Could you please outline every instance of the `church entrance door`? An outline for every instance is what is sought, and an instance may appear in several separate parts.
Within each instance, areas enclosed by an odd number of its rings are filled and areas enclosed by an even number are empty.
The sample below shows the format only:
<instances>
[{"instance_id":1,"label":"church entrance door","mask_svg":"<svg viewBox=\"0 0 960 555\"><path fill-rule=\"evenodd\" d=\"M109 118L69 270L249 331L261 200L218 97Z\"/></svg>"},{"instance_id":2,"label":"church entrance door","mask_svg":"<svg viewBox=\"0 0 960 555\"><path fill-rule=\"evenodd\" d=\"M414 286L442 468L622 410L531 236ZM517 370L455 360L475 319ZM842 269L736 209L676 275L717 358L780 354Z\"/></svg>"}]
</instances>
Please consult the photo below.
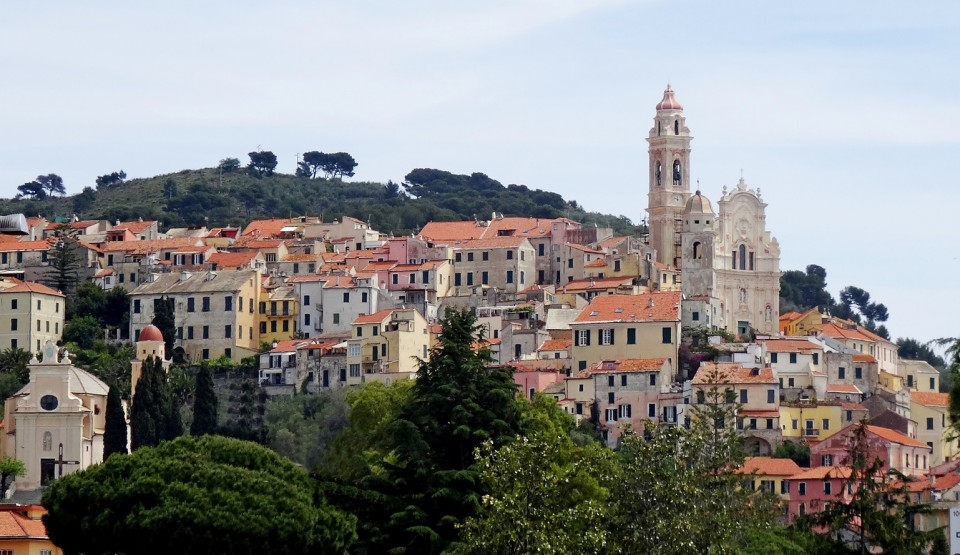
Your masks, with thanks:
<instances>
[{"instance_id":1,"label":"church entrance door","mask_svg":"<svg viewBox=\"0 0 960 555\"><path fill-rule=\"evenodd\" d=\"M56 459L50 458L41 458L40 463L40 480L41 486L46 486L56 478Z\"/></svg>"}]
</instances>

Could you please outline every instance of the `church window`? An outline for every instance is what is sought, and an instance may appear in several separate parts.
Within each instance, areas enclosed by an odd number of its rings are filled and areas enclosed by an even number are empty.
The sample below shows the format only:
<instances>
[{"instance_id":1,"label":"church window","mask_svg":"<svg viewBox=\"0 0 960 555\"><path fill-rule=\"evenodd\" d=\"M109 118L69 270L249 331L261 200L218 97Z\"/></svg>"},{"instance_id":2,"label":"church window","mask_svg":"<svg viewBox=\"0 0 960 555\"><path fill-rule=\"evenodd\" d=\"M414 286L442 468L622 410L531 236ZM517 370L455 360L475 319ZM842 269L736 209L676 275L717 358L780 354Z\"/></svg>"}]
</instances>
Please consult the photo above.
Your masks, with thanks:
<instances>
[{"instance_id":1,"label":"church window","mask_svg":"<svg viewBox=\"0 0 960 555\"><path fill-rule=\"evenodd\" d=\"M52 451L52 434L49 430L43 433L43 451Z\"/></svg>"},{"instance_id":2,"label":"church window","mask_svg":"<svg viewBox=\"0 0 960 555\"><path fill-rule=\"evenodd\" d=\"M660 136L662 127L661 122L658 121L657 124L657 135ZM6 256L5 253L4 256Z\"/></svg>"},{"instance_id":3,"label":"church window","mask_svg":"<svg viewBox=\"0 0 960 555\"><path fill-rule=\"evenodd\" d=\"M754 270L754 252L751 251L749 254L749 270Z\"/></svg>"},{"instance_id":4,"label":"church window","mask_svg":"<svg viewBox=\"0 0 960 555\"><path fill-rule=\"evenodd\" d=\"M746 270L746 248L744 244L739 245L739 270Z\"/></svg>"},{"instance_id":5,"label":"church window","mask_svg":"<svg viewBox=\"0 0 960 555\"><path fill-rule=\"evenodd\" d=\"M693 259L701 259L702 257L702 244L699 242L694 242L693 245Z\"/></svg>"},{"instance_id":6,"label":"church window","mask_svg":"<svg viewBox=\"0 0 960 555\"><path fill-rule=\"evenodd\" d=\"M675 160L673 164L673 179L674 185L678 186L682 184L681 175L681 165L679 160Z\"/></svg>"},{"instance_id":7,"label":"church window","mask_svg":"<svg viewBox=\"0 0 960 555\"><path fill-rule=\"evenodd\" d=\"M675 120L674 127L675 135L679 135L679 120Z\"/></svg>"},{"instance_id":8,"label":"church window","mask_svg":"<svg viewBox=\"0 0 960 555\"><path fill-rule=\"evenodd\" d=\"M662 171L661 162L658 160L656 163L656 169L655 173L656 185L660 187L662 180Z\"/></svg>"},{"instance_id":9,"label":"church window","mask_svg":"<svg viewBox=\"0 0 960 555\"><path fill-rule=\"evenodd\" d=\"M737 267L737 253L734 249L734 251L732 251L732 264L731 269L736 269Z\"/></svg>"}]
</instances>

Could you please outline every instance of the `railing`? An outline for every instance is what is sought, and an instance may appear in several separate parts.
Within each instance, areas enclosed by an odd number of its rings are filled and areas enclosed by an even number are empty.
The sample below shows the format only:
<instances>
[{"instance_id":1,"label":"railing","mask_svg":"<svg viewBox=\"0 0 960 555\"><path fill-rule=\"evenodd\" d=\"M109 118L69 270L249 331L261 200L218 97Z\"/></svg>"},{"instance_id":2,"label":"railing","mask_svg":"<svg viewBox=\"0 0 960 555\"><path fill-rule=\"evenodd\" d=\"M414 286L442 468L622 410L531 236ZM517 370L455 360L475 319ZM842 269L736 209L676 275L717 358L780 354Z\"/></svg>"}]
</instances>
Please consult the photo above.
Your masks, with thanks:
<instances>
[{"instance_id":1,"label":"railing","mask_svg":"<svg viewBox=\"0 0 960 555\"><path fill-rule=\"evenodd\" d=\"M802 435L805 437L815 437L819 435L819 429L817 428L804 428L802 431Z\"/></svg>"}]
</instances>

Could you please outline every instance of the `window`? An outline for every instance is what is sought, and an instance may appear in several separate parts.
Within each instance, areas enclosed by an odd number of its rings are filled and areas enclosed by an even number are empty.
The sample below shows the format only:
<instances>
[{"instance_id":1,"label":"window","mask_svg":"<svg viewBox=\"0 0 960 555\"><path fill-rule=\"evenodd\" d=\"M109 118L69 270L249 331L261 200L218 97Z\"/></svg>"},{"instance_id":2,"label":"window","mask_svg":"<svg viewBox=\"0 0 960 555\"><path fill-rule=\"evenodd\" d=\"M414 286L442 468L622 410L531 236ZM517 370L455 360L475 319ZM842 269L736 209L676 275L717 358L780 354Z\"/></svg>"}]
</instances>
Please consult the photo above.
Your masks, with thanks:
<instances>
[{"instance_id":1,"label":"window","mask_svg":"<svg viewBox=\"0 0 960 555\"><path fill-rule=\"evenodd\" d=\"M568 261L567 267L572 269L574 266L574 259L570 258Z\"/></svg>"},{"instance_id":2,"label":"window","mask_svg":"<svg viewBox=\"0 0 960 555\"><path fill-rule=\"evenodd\" d=\"M775 390L773 389L768 389L767 392L767 403L775 403Z\"/></svg>"},{"instance_id":3,"label":"window","mask_svg":"<svg viewBox=\"0 0 960 555\"><path fill-rule=\"evenodd\" d=\"M615 376L611 375L612 376L608 376L608 387L614 387L615 385Z\"/></svg>"},{"instance_id":4,"label":"window","mask_svg":"<svg viewBox=\"0 0 960 555\"><path fill-rule=\"evenodd\" d=\"M742 388L739 392L740 403L747 403L748 401L748 390Z\"/></svg>"},{"instance_id":5,"label":"window","mask_svg":"<svg viewBox=\"0 0 960 555\"><path fill-rule=\"evenodd\" d=\"M17 331L18 329L18 321L16 318L12 318L10 323L10 327L11 331Z\"/></svg>"},{"instance_id":6,"label":"window","mask_svg":"<svg viewBox=\"0 0 960 555\"><path fill-rule=\"evenodd\" d=\"M16 310L18 307L18 300L16 299L12 299L11 302L11 309Z\"/></svg>"},{"instance_id":7,"label":"window","mask_svg":"<svg viewBox=\"0 0 960 555\"><path fill-rule=\"evenodd\" d=\"M610 404L614 404L615 402L615 393L613 392L609 392L608 395L608 401Z\"/></svg>"},{"instance_id":8,"label":"window","mask_svg":"<svg viewBox=\"0 0 960 555\"><path fill-rule=\"evenodd\" d=\"M506 273L506 283L511 284L513 283L513 271L509 269Z\"/></svg>"},{"instance_id":9,"label":"window","mask_svg":"<svg viewBox=\"0 0 960 555\"><path fill-rule=\"evenodd\" d=\"M363 333L362 332L362 326L358 326L356 332L356 336L358 337L362 337Z\"/></svg>"},{"instance_id":10,"label":"window","mask_svg":"<svg viewBox=\"0 0 960 555\"><path fill-rule=\"evenodd\" d=\"M579 392L583 392L584 390L584 384L579 384L578 386L578 390Z\"/></svg>"},{"instance_id":11,"label":"window","mask_svg":"<svg viewBox=\"0 0 960 555\"><path fill-rule=\"evenodd\" d=\"M855 370L855 379L862 379L862 368L858 367L856 367Z\"/></svg>"},{"instance_id":12,"label":"window","mask_svg":"<svg viewBox=\"0 0 960 555\"><path fill-rule=\"evenodd\" d=\"M819 364L819 353L812 353L812 358L814 366Z\"/></svg>"},{"instance_id":13,"label":"window","mask_svg":"<svg viewBox=\"0 0 960 555\"><path fill-rule=\"evenodd\" d=\"M274 320L270 322L270 332L272 333L276 333L277 331L277 322L278 321Z\"/></svg>"},{"instance_id":14,"label":"window","mask_svg":"<svg viewBox=\"0 0 960 555\"><path fill-rule=\"evenodd\" d=\"M232 358L232 349L230 348L225 348L224 352L224 356L228 358Z\"/></svg>"},{"instance_id":15,"label":"window","mask_svg":"<svg viewBox=\"0 0 960 555\"><path fill-rule=\"evenodd\" d=\"M194 338L194 327L192 326L188 326L187 329L187 339L189 340L193 340Z\"/></svg>"},{"instance_id":16,"label":"window","mask_svg":"<svg viewBox=\"0 0 960 555\"><path fill-rule=\"evenodd\" d=\"M824 418L826 419L822 419L822 429L825 430L829 430L830 428L830 423L829 419Z\"/></svg>"},{"instance_id":17,"label":"window","mask_svg":"<svg viewBox=\"0 0 960 555\"><path fill-rule=\"evenodd\" d=\"M775 364L778 362L777 357L778 359L777 353L770 353L770 360L771 364Z\"/></svg>"},{"instance_id":18,"label":"window","mask_svg":"<svg viewBox=\"0 0 960 555\"><path fill-rule=\"evenodd\" d=\"M260 322L259 329L261 334L266 334L267 331L266 322Z\"/></svg>"},{"instance_id":19,"label":"window","mask_svg":"<svg viewBox=\"0 0 960 555\"><path fill-rule=\"evenodd\" d=\"M662 330L662 343L667 344L672 343L672 329L669 327L663 327Z\"/></svg>"},{"instance_id":20,"label":"window","mask_svg":"<svg viewBox=\"0 0 960 555\"><path fill-rule=\"evenodd\" d=\"M625 374L621 376L621 386L627 386L628 378L629 377Z\"/></svg>"},{"instance_id":21,"label":"window","mask_svg":"<svg viewBox=\"0 0 960 555\"><path fill-rule=\"evenodd\" d=\"M368 300L368 293L366 292L362 292L361 295L361 302L366 303Z\"/></svg>"},{"instance_id":22,"label":"window","mask_svg":"<svg viewBox=\"0 0 960 555\"><path fill-rule=\"evenodd\" d=\"M805 515L805 504L801 503L800 505L799 503L798 514L801 515Z\"/></svg>"},{"instance_id":23,"label":"window","mask_svg":"<svg viewBox=\"0 0 960 555\"><path fill-rule=\"evenodd\" d=\"M824 494L828 495L832 494L832 483L829 481L825 481L823 485L823 488Z\"/></svg>"},{"instance_id":24,"label":"window","mask_svg":"<svg viewBox=\"0 0 960 555\"><path fill-rule=\"evenodd\" d=\"M481 284L486 285L488 284L488 272L484 270L481 274Z\"/></svg>"},{"instance_id":25,"label":"window","mask_svg":"<svg viewBox=\"0 0 960 555\"><path fill-rule=\"evenodd\" d=\"M349 292L344 292L343 295L343 301L344 303L348 303L350 301Z\"/></svg>"},{"instance_id":26,"label":"window","mask_svg":"<svg viewBox=\"0 0 960 555\"><path fill-rule=\"evenodd\" d=\"M232 335L232 326L230 325L225 325L224 330L224 337L229 339Z\"/></svg>"},{"instance_id":27,"label":"window","mask_svg":"<svg viewBox=\"0 0 960 555\"><path fill-rule=\"evenodd\" d=\"M770 430L774 429L774 419L770 418L766 418L766 429Z\"/></svg>"},{"instance_id":28,"label":"window","mask_svg":"<svg viewBox=\"0 0 960 555\"><path fill-rule=\"evenodd\" d=\"M202 338L205 339L209 339L209 326L205 324L202 328Z\"/></svg>"},{"instance_id":29,"label":"window","mask_svg":"<svg viewBox=\"0 0 960 555\"><path fill-rule=\"evenodd\" d=\"M140 313L140 300L136 298L133 302L133 311L136 315Z\"/></svg>"},{"instance_id":30,"label":"window","mask_svg":"<svg viewBox=\"0 0 960 555\"><path fill-rule=\"evenodd\" d=\"M231 296L225 296L224 299L224 311L232 311L233 309L233 297Z\"/></svg>"},{"instance_id":31,"label":"window","mask_svg":"<svg viewBox=\"0 0 960 555\"><path fill-rule=\"evenodd\" d=\"M309 326L311 322L311 315L308 313L304 315L304 324L305 326Z\"/></svg>"},{"instance_id":32,"label":"window","mask_svg":"<svg viewBox=\"0 0 960 555\"><path fill-rule=\"evenodd\" d=\"M761 480L761 490L765 492L774 493L775 491L775 482L772 480Z\"/></svg>"},{"instance_id":33,"label":"window","mask_svg":"<svg viewBox=\"0 0 960 555\"><path fill-rule=\"evenodd\" d=\"M483 251L482 254L482 260L484 261L488 261L489 259L489 255L488 251Z\"/></svg>"},{"instance_id":34,"label":"window","mask_svg":"<svg viewBox=\"0 0 960 555\"><path fill-rule=\"evenodd\" d=\"M792 422L792 428L793 430L797 430L799 427L799 422L797 419L793 419Z\"/></svg>"},{"instance_id":35,"label":"window","mask_svg":"<svg viewBox=\"0 0 960 555\"><path fill-rule=\"evenodd\" d=\"M648 403L648 417L651 418L656 418L657 412L657 405L654 403Z\"/></svg>"},{"instance_id":36,"label":"window","mask_svg":"<svg viewBox=\"0 0 960 555\"><path fill-rule=\"evenodd\" d=\"M931 377L930 379L929 377L929 389L933 391L937 391L936 384L936 378Z\"/></svg>"},{"instance_id":37,"label":"window","mask_svg":"<svg viewBox=\"0 0 960 555\"><path fill-rule=\"evenodd\" d=\"M789 378L788 379L788 387L792 388L795 387L795 379L791 377Z\"/></svg>"},{"instance_id":38,"label":"window","mask_svg":"<svg viewBox=\"0 0 960 555\"><path fill-rule=\"evenodd\" d=\"M334 313L332 316L333 325L334 324L339 324L340 322L340 314L338 313Z\"/></svg>"},{"instance_id":39,"label":"window","mask_svg":"<svg viewBox=\"0 0 960 555\"><path fill-rule=\"evenodd\" d=\"M538 243L538 256L545 256L545 245L544 243L540 243L539 245Z\"/></svg>"},{"instance_id":40,"label":"window","mask_svg":"<svg viewBox=\"0 0 960 555\"><path fill-rule=\"evenodd\" d=\"M614 329L603 329L599 330L601 335L600 340L601 345L614 345Z\"/></svg>"},{"instance_id":41,"label":"window","mask_svg":"<svg viewBox=\"0 0 960 555\"><path fill-rule=\"evenodd\" d=\"M187 311L190 312L194 312L195 310L195 300L192 296L187 299Z\"/></svg>"},{"instance_id":42,"label":"window","mask_svg":"<svg viewBox=\"0 0 960 555\"><path fill-rule=\"evenodd\" d=\"M209 312L210 310L210 297L203 297L202 300L202 312Z\"/></svg>"},{"instance_id":43,"label":"window","mask_svg":"<svg viewBox=\"0 0 960 555\"><path fill-rule=\"evenodd\" d=\"M805 482L800 482L798 485L798 495L803 496L806 494L806 486Z\"/></svg>"},{"instance_id":44,"label":"window","mask_svg":"<svg viewBox=\"0 0 960 555\"><path fill-rule=\"evenodd\" d=\"M608 422L617 421L619 411L615 408L608 408L605 412L605 420Z\"/></svg>"},{"instance_id":45,"label":"window","mask_svg":"<svg viewBox=\"0 0 960 555\"><path fill-rule=\"evenodd\" d=\"M934 418L930 417L926 418L926 429L929 430L933 430L934 428Z\"/></svg>"},{"instance_id":46,"label":"window","mask_svg":"<svg viewBox=\"0 0 960 555\"><path fill-rule=\"evenodd\" d=\"M455 286L460 286L461 284L461 274L456 272L454 276Z\"/></svg>"},{"instance_id":47,"label":"window","mask_svg":"<svg viewBox=\"0 0 960 555\"><path fill-rule=\"evenodd\" d=\"M841 380L845 379L845 368L843 367L839 367L838 370L838 379L842 379Z\"/></svg>"},{"instance_id":48,"label":"window","mask_svg":"<svg viewBox=\"0 0 960 555\"><path fill-rule=\"evenodd\" d=\"M783 494L789 494L790 490L789 484L789 480L783 480L781 483L781 489L780 493Z\"/></svg>"},{"instance_id":49,"label":"window","mask_svg":"<svg viewBox=\"0 0 960 555\"><path fill-rule=\"evenodd\" d=\"M360 375L360 364L350 364L349 367L349 375L352 377L359 377Z\"/></svg>"},{"instance_id":50,"label":"window","mask_svg":"<svg viewBox=\"0 0 960 555\"><path fill-rule=\"evenodd\" d=\"M511 260L514 258L514 254L512 250L507 250L506 253L506 258L507 260Z\"/></svg>"},{"instance_id":51,"label":"window","mask_svg":"<svg viewBox=\"0 0 960 555\"><path fill-rule=\"evenodd\" d=\"M789 358L789 362L792 364L796 364L797 362L797 354L795 353L790 353Z\"/></svg>"},{"instance_id":52,"label":"window","mask_svg":"<svg viewBox=\"0 0 960 555\"><path fill-rule=\"evenodd\" d=\"M202 349L202 359L207 360L209 359L209 349Z\"/></svg>"},{"instance_id":53,"label":"window","mask_svg":"<svg viewBox=\"0 0 960 555\"><path fill-rule=\"evenodd\" d=\"M649 376L649 385L652 386L656 386L657 376L657 374L653 373L652 372Z\"/></svg>"},{"instance_id":54,"label":"window","mask_svg":"<svg viewBox=\"0 0 960 555\"><path fill-rule=\"evenodd\" d=\"M310 297L309 295L305 295L303 298L303 302L304 306L309 306L310 304Z\"/></svg>"}]
</instances>

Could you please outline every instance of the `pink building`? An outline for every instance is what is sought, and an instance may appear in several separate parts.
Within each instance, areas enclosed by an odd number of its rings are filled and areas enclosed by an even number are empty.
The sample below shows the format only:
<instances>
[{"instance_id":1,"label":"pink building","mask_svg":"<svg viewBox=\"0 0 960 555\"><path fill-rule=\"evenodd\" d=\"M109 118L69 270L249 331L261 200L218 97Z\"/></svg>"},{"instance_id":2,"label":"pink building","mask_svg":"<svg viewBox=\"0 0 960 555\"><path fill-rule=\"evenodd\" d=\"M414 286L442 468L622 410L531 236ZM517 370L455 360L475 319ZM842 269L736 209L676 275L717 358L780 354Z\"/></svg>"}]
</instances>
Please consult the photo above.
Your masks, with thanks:
<instances>
[{"instance_id":1,"label":"pink building","mask_svg":"<svg viewBox=\"0 0 960 555\"><path fill-rule=\"evenodd\" d=\"M842 502L850 502L853 492L847 487L846 480L851 476L851 469L847 467L817 467L804 470L784 481L786 491L789 496L787 501L788 509L788 522L792 522L797 516L817 513L823 509L825 503Z\"/></svg>"},{"instance_id":2,"label":"pink building","mask_svg":"<svg viewBox=\"0 0 960 555\"><path fill-rule=\"evenodd\" d=\"M866 439L868 456L871 461L878 457L883 461L885 469L895 469L907 475L920 476L927 473L931 450L928 445L893 430L876 426L866 425ZM810 459L812 467L829 466L840 466L847 456L853 433L857 424L853 424L811 447Z\"/></svg>"}]
</instances>

